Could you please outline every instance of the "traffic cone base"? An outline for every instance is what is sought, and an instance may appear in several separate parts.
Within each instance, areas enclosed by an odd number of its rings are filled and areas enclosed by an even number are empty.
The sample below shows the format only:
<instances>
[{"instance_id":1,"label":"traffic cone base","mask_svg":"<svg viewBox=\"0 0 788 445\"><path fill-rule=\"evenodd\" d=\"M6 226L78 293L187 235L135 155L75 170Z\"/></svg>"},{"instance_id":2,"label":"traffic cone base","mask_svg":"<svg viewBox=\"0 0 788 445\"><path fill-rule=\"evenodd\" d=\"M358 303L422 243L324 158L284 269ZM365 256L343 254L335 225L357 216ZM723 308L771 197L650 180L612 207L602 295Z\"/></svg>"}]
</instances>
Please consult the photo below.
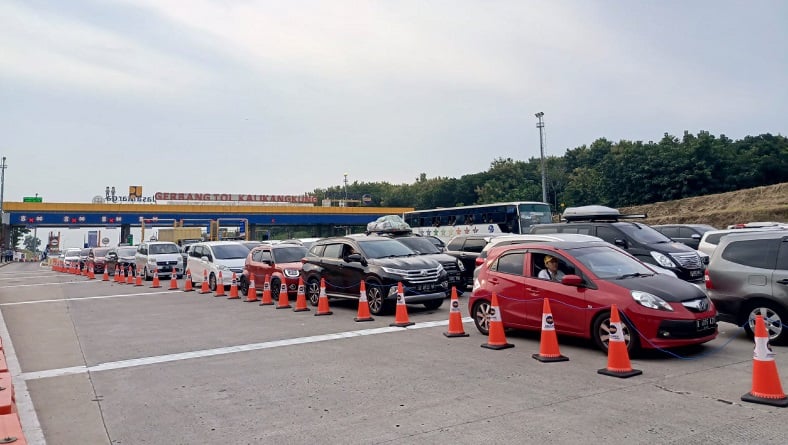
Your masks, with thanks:
<instances>
[{"instance_id":1,"label":"traffic cone base","mask_svg":"<svg viewBox=\"0 0 788 445\"><path fill-rule=\"evenodd\" d=\"M398 286L395 322L390 324L389 326L394 327L405 327L415 325L415 323L409 321L407 310L407 306L404 298L404 294L403 285L399 281Z\"/></svg>"},{"instance_id":2,"label":"traffic cone base","mask_svg":"<svg viewBox=\"0 0 788 445\"><path fill-rule=\"evenodd\" d=\"M783 391L773 352L769 344L769 338L762 315L757 315L754 332L755 347L753 358L752 390L741 397L742 401L780 407L788 407L788 398Z\"/></svg>"},{"instance_id":3,"label":"traffic cone base","mask_svg":"<svg viewBox=\"0 0 788 445\"><path fill-rule=\"evenodd\" d=\"M610 334L608 344L608 367L597 370L599 374L622 378L626 378L642 374L642 370L632 369L630 362L626 343L624 339L623 328L623 324L620 319L617 307L614 303L611 307L610 322Z\"/></svg>"},{"instance_id":4,"label":"traffic cone base","mask_svg":"<svg viewBox=\"0 0 788 445\"><path fill-rule=\"evenodd\" d=\"M453 285L451 293L451 299L448 330L442 334L448 338L460 337L468 337L470 334L465 333L463 328L462 319L456 288Z\"/></svg>"},{"instance_id":5,"label":"traffic cone base","mask_svg":"<svg viewBox=\"0 0 788 445\"><path fill-rule=\"evenodd\" d=\"M514 345L507 343L501 318L497 295L493 292L491 299L490 315L488 333L488 342L481 345L481 347L494 350L500 350L514 347Z\"/></svg>"},{"instance_id":6,"label":"traffic cone base","mask_svg":"<svg viewBox=\"0 0 788 445\"><path fill-rule=\"evenodd\" d=\"M549 305L549 301L546 297L543 302L542 328L541 332L540 347L539 353L532 355L532 358L544 363L558 362L563 361L568 361L568 358L560 354L554 322L553 316Z\"/></svg>"},{"instance_id":7,"label":"traffic cone base","mask_svg":"<svg viewBox=\"0 0 788 445\"><path fill-rule=\"evenodd\" d=\"M318 308L316 313L314 314L315 316L332 315L333 313L329 308L329 304L325 289L325 281L321 278L319 298L318 299Z\"/></svg>"},{"instance_id":8,"label":"traffic cone base","mask_svg":"<svg viewBox=\"0 0 788 445\"><path fill-rule=\"evenodd\" d=\"M286 285L283 283L280 288L278 303L276 309L282 309L293 308L289 303L289 294L288 296Z\"/></svg>"},{"instance_id":9,"label":"traffic cone base","mask_svg":"<svg viewBox=\"0 0 788 445\"><path fill-rule=\"evenodd\" d=\"M370 313L368 301L366 297L366 286L364 281L361 281L360 286L360 294L358 310L357 317L354 317L354 321L361 322L374 321L374 319Z\"/></svg>"}]
</instances>

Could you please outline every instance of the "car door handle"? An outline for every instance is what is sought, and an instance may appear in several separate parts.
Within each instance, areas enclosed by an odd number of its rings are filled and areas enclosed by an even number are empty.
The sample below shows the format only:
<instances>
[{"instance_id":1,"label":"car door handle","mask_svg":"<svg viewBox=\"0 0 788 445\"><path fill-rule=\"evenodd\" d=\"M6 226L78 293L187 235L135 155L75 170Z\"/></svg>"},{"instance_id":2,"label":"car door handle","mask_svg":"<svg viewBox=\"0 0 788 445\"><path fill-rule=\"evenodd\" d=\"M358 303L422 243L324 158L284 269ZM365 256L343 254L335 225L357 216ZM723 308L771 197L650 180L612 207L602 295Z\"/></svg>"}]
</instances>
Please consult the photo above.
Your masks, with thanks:
<instances>
[{"instance_id":1,"label":"car door handle","mask_svg":"<svg viewBox=\"0 0 788 445\"><path fill-rule=\"evenodd\" d=\"M783 280L778 280L777 283L782 284L788 284L788 279L781 279Z\"/></svg>"},{"instance_id":2,"label":"car door handle","mask_svg":"<svg viewBox=\"0 0 788 445\"><path fill-rule=\"evenodd\" d=\"M488 281L493 284L497 284L498 283L498 279L496 278L489 278Z\"/></svg>"}]
</instances>

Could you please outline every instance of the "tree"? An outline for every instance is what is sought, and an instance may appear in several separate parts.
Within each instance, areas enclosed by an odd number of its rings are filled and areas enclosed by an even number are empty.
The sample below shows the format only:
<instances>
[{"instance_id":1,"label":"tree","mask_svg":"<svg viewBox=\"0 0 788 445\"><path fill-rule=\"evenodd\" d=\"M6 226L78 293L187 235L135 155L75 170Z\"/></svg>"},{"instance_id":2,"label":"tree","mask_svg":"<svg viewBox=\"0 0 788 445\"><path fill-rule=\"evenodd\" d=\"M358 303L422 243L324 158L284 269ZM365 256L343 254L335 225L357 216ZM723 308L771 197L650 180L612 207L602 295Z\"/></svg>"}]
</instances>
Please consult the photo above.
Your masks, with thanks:
<instances>
[{"instance_id":1,"label":"tree","mask_svg":"<svg viewBox=\"0 0 788 445\"><path fill-rule=\"evenodd\" d=\"M23 244L25 249L33 252L37 252L41 242L39 238L31 236L32 235L27 235L24 239Z\"/></svg>"}]
</instances>

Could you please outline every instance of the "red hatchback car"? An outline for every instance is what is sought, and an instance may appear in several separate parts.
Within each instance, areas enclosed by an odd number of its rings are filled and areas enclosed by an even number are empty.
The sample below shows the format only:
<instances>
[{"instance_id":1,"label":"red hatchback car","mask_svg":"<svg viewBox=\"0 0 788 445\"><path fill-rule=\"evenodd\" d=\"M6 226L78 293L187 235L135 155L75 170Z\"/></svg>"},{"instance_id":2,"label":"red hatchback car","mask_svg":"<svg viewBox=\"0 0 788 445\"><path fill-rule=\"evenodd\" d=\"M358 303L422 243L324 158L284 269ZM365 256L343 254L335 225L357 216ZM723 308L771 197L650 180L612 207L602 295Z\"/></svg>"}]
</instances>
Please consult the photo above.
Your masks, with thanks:
<instances>
[{"instance_id":1,"label":"red hatchback car","mask_svg":"<svg viewBox=\"0 0 788 445\"><path fill-rule=\"evenodd\" d=\"M286 285L289 297L296 297L298 284L302 266L301 259L306 256L307 248L296 244L282 243L281 244L257 246L250 251L246 259L239 285L239 290L243 295L247 295L250 282L250 276L254 276L255 287L258 292L262 292L266 275L270 275L271 285L271 293L273 301L279 298L282 282Z\"/></svg>"},{"instance_id":2,"label":"red hatchback car","mask_svg":"<svg viewBox=\"0 0 788 445\"><path fill-rule=\"evenodd\" d=\"M531 330L541 329L543 299L548 297L557 333L593 339L600 349L607 351L610 328L610 306L616 304L622 317L626 344L631 353L641 348L667 348L705 343L717 337L716 309L704 292L694 285L669 275L658 274L650 267L609 243L592 241L588 242L570 242L532 243L502 246L491 249L483 265L469 301L469 309L478 330L484 334L488 334L492 293L497 294L503 327ZM548 265L554 259L559 263Z\"/></svg>"}]
</instances>

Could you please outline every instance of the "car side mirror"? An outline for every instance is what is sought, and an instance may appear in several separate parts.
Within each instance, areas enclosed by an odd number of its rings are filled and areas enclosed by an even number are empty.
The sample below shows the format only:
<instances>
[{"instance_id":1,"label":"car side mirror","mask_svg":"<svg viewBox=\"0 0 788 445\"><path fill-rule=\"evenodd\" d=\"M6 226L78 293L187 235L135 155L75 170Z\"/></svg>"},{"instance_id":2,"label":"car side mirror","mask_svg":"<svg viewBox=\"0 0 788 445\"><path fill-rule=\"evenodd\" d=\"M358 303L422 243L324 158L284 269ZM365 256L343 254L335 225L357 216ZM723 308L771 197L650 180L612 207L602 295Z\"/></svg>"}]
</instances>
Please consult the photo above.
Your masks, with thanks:
<instances>
[{"instance_id":1,"label":"car side mirror","mask_svg":"<svg viewBox=\"0 0 788 445\"><path fill-rule=\"evenodd\" d=\"M201 261L206 261L206 262L210 261L209 257L204 255L204 256L201 257Z\"/></svg>"},{"instance_id":2,"label":"car side mirror","mask_svg":"<svg viewBox=\"0 0 788 445\"><path fill-rule=\"evenodd\" d=\"M344 260L347 262L357 262L361 263L363 258L360 253L355 253L345 256Z\"/></svg>"},{"instance_id":3,"label":"car side mirror","mask_svg":"<svg viewBox=\"0 0 788 445\"><path fill-rule=\"evenodd\" d=\"M622 239L617 239L614 241L614 245L618 246L624 249L626 249L628 248L628 244L626 240Z\"/></svg>"},{"instance_id":4,"label":"car side mirror","mask_svg":"<svg viewBox=\"0 0 788 445\"><path fill-rule=\"evenodd\" d=\"M562 278L561 283L565 285L577 287L581 286L583 282L581 277L577 275L575 275L569 274L571 275L566 275Z\"/></svg>"},{"instance_id":5,"label":"car side mirror","mask_svg":"<svg viewBox=\"0 0 788 445\"><path fill-rule=\"evenodd\" d=\"M262 263L269 265L273 265L273 261L269 259L264 259L263 258Z\"/></svg>"},{"instance_id":6,"label":"car side mirror","mask_svg":"<svg viewBox=\"0 0 788 445\"><path fill-rule=\"evenodd\" d=\"M691 238L695 240L699 240L701 239L701 235L694 233L691 236Z\"/></svg>"}]
</instances>

